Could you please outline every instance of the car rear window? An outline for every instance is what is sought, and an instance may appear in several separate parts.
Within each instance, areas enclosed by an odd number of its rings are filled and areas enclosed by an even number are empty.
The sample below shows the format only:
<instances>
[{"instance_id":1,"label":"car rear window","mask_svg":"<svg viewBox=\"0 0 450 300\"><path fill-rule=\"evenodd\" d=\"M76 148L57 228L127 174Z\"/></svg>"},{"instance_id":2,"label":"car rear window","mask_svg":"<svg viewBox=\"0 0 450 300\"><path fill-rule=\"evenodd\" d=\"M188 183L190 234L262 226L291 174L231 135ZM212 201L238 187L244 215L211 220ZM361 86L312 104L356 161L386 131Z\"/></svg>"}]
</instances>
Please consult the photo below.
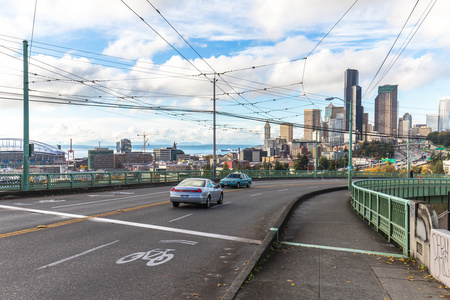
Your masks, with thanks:
<instances>
[{"instance_id":1,"label":"car rear window","mask_svg":"<svg viewBox=\"0 0 450 300\"><path fill-rule=\"evenodd\" d=\"M204 187L205 185L205 180L185 179L187 180L183 180L178 186L189 186L200 187Z\"/></svg>"},{"instance_id":2,"label":"car rear window","mask_svg":"<svg viewBox=\"0 0 450 300\"><path fill-rule=\"evenodd\" d=\"M240 175L238 174L231 174L227 176L230 178L240 178Z\"/></svg>"}]
</instances>

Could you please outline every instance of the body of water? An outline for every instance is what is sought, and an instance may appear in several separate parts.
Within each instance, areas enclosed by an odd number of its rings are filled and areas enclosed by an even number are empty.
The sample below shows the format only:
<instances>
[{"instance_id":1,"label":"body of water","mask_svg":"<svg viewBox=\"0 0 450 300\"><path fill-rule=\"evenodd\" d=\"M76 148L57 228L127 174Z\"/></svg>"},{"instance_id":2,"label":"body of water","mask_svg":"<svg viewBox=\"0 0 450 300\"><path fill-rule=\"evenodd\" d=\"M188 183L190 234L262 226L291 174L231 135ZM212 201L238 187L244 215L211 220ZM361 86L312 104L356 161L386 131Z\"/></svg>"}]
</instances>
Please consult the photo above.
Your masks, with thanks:
<instances>
[{"instance_id":1,"label":"body of water","mask_svg":"<svg viewBox=\"0 0 450 300\"><path fill-rule=\"evenodd\" d=\"M203 144L189 145L185 145L177 145L177 149L184 151L184 153L191 155L203 156L206 155L213 154L213 144ZM243 145L221 144L217 144L216 155L225 154L229 152L237 152L238 149L242 150L249 147L258 147L255 145ZM72 148L74 152L75 158L80 158L87 157L88 153L88 150L91 150L99 146L85 145L73 145ZM153 153L153 149L157 149L165 147L171 147L174 145L151 145L146 147L145 152ZM133 145L132 151L143 151L143 145ZM116 154L116 146L107 145L105 146L101 145L102 148L107 148L114 151ZM66 152L70 149L70 145L63 145L62 150Z\"/></svg>"}]
</instances>

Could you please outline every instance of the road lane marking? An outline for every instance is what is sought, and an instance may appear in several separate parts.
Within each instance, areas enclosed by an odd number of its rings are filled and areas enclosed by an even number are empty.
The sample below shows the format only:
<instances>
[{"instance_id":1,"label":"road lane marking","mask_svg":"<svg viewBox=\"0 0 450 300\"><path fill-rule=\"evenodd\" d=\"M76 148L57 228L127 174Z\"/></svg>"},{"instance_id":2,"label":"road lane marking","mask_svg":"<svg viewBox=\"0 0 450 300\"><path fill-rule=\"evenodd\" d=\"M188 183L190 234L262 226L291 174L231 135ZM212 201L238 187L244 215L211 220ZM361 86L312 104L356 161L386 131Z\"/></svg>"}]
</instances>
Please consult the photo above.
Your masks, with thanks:
<instances>
[{"instance_id":1,"label":"road lane marking","mask_svg":"<svg viewBox=\"0 0 450 300\"><path fill-rule=\"evenodd\" d=\"M81 256L95 251L105 247L109 246L118 242L120 241L118 240L115 241L107 244L106 244L99 246L83 252L61 260L38 268L38 270L53 266Z\"/></svg>"},{"instance_id":2,"label":"road lane marking","mask_svg":"<svg viewBox=\"0 0 450 300\"><path fill-rule=\"evenodd\" d=\"M151 196L164 193L168 194L168 192L159 192L157 193L147 194L130 196L126 197L116 198L106 199L102 200L85 202L72 204L63 205L51 207L52 209L56 208L60 208L78 206L88 204L94 204L104 202L121 200L134 198L145 197Z\"/></svg>"},{"instance_id":3,"label":"road lane marking","mask_svg":"<svg viewBox=\"0 0 450 300\"><path fill-rule=\"evenodd\" d=\"M193 213L187 215L174 219L169 221L169 223L172 222L182 219L189 216L193 215Z\"/></svg>"},{"instance_id":4,"label":"road lane marking","mask_svg":"<svg viewBox=\"0 0 450 300\"><path fill-rule=\"evenodd\" d=\"M262 195L262 193L258 193L256 194L252 194L251 197Z\"/></svg>"},{"instance_id":5,"label":"road lane marking","mask_svg":"<svg viewBox=\"0 0 450 300\"><path fill-rule=\"evenodd\" d=\"M227 203L219 204L215 205L210 207L210 209L212 209L220 207L231 203L232 202L225 202Z\"/></svg>"},{"instance_id":6,"label":"road lane marking","mask_svg":"<svg viewBox=\"0 0 450 300\"><path fill-rule=\"evenodd\" d=\"M95 215L87 217L87 216L77 215L81 217L73 219L76 215L72 214L67 214L66 218L67 217L72 219L56 223L51 224L46 226L46 228L52 228L70 224L86 220L92 218L96 217L113 215L115 214L137 210L148 207L160 205L167 204L171 201L164 201L162 202L154 203L133 207L105 213ZM2 234L0 234L0 239L3 238L9 237L41 230L45 229L43 228L33 227L35 228L31 228L13 232ZM3 208L11 210L27 211L31 211L31 209L23 209L19 207L9 206L0 205L0 208ZM57 213L61 216L65 213L60 212L52 212L48 213L54 215ZM46 211L38 210L34 210L34 212L39 213L45 214Z\"/></svg>"},{"instance_id":7,"label":"road lane marking","mask_svg":"<svg viewBox=\"0 0 450 300\"><path fill-rule=\"evenodd\" d=\"M283 190L278 190L279 192L288 191L290 189L281 189Z\"/></svg>"},{"instance_id":8,"label":"road lane marking","mask_svg":"<svg viewBox=\"0 0 450 300\"><path fill-rule=\"evenodd\" d=\"M339 251L356 253L365 254L369 254L376 255L393 257L402 258L406 258L408 257L402 254L389 253L372 251L347 248L337 247L328 246L316 245L300 243L288 242L283 242L282 240L281 244L304 247L309 248L315 248L319 249L332 250Z\"/></svg>"},{"instance_id":9,"label":"road lane marking","mask_svg":"<svg viewBox=\"0 0 450 300\"><path fill-rule=\"evenodd\" d=\"M319 187L317 186L312 186L307 188L309 188L310 189Z\"/></svg>"},{"instance_id":10,"label":"road lane marking","mask_svg":"<svg viewBox=\"0 0 450 300\"><path fill-rule=\"evenodd\" d=\"M198 231L181 229L155 225L133 222L103 218L99 216L106 216L118 213L117 211L90 216L50 211L23 208L10 206L0 205L0 208L32 212L36 213L61 216L71 217L75 219L50 225L46 228L59 226L73 222L77 222L85 220L89 220L97 222L123 225L142 228L171 232L218 239L227 240L259 245L263 241L251 239L226 235L203 232ZM25 231L13 232L14 233L0 235L0 238L38 230L45 230L43 229L38 229L34 228L29 231ZM142 206L131 208L132 211L147 206L151 206L156 204L150 204ZM164 203L168 203L169 201L157 203L159 204Z\"/></svg>"},{"instance_id":11,"label":"road lane marking","mask_svg":"<svg viewBox=\"0 0 450 300\"><path fill-rule=\"evenodd\" d=\"M199 243L195 241L183 240L161 240L160 243L180 243L182 244L195 245Z\"/></svg>"}]
</instances>

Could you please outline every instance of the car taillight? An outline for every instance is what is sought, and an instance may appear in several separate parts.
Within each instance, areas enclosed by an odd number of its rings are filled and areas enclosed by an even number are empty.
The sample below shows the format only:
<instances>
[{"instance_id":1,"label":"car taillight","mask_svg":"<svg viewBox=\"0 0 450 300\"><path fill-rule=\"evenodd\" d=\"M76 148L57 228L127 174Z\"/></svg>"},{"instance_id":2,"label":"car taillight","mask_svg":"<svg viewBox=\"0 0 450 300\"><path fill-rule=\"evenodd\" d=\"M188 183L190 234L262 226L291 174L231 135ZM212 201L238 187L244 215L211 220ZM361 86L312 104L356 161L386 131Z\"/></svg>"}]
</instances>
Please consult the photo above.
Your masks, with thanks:
<instances>
[{"instance_id":1,"label":"car taillight","mask_svg":"<svg viewBox=\"0 0 450 300\"><path fill-rule=\"evenodd\" d=\"M175 190L175 188L172 188L171 191L174 192Z\"/></svg>"},{"instance_id":2,"label":"car taillight","mask_svg":"<svg viewBox=\"0 0 450 300\"><path fill-rule=\"evenodd\" d=\"M197 192L202 193L202 190L200 188L196 190L192 190L192 192Z\"/></svg>"}]
</instances>

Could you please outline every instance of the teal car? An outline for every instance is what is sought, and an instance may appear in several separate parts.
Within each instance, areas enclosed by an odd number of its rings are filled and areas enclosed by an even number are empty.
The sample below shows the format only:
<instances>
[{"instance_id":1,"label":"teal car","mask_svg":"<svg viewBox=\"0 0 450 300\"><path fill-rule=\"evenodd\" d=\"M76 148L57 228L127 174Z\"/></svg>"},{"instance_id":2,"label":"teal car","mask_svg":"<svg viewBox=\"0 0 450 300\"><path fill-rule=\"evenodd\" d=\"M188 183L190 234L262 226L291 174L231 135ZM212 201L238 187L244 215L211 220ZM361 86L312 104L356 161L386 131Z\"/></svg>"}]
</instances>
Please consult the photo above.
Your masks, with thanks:
<instances>
[{"instance_id":1,"label":"teal car","mask_svg":"<svg viewBox=\"0 0 450 300\"><path fill-rule=\"evenodd\" d=\"M252 178L250 178L247 174L241 173L231 173L226 177L220 180L220 183L219 183L222 188L227 187L233 187L240 188L241 186L245 186L249 189L252 183Z\"/></svg>"}]
</instances>

